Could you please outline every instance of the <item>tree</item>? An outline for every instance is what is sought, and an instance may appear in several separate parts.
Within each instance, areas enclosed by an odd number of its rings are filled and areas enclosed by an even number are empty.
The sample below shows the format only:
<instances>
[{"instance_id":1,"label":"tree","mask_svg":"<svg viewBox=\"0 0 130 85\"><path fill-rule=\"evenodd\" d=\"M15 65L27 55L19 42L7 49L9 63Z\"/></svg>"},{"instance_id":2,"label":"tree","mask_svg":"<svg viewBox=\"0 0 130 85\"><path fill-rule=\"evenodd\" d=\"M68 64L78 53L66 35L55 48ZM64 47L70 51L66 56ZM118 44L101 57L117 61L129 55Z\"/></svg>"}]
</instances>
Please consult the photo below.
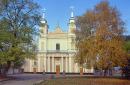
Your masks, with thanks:
<instances>
[{"instance_id":1,"label":"tree","mask_svg":"<svg viewBox=\"0 0 130 85\"><path fill-rule=\"evenodd\" d=\"M130 40L127 40L124 45L125 49L127 52L130 51Z\"/></svg>"},{"instance_id":2,"label":"tree","mask_svg":"<svg viewBox=\"0 0 130 85\"><path fill-rule=\"evenodd\" d=\"M130 78L130 37L129 39L130 36L124 36L126 37L124 47L127 53L128 59L128 61L126 62L128 62L126 66L123 68L122 69L123 73L122 74L122 78L124 73L125 77L126 78Z\"/></svg>"},{"instance_id":3,"label":"tree","mask_svg":"<svg viewBox=\"0 0 130 85\"><path fill-rule=\"evenodd\" d=\"M36 28L36 25L39 25L40 17L39 9L39 5L31 0L1 0L0 3L0 65L1 69L4 69L4 74L7 72L13 62L14 66L14 67L18 67L18 65L22 65L22 61L23 63L26 58L33 58L35 55L35 49L36 47L34 43L34 38L32 37L36 36L36 35L38 31Z\"/></svg>"},{"instance_id":4,"label":"tree","mask_svg":"<svg viewBox=\"0 0 130 85\"><path fill-rule=\"evenodd\" d=\"M103 1L101 2L95 6L96 7L92 10L87 11L84 15L77 18L77 26L78 26L76 34L77 36L77 45L78 52L76 56L76 60L81 64L88 63L89 61L89 65L94 66L94 67L99 69L104 70L104 76L106 75L107 71L111 69L115 66L120 66L122 67L126 65L127 58L126 53L127 52L123 49L124 41L123 37L124 29L124 23L120 17L120 15L116 8L109 6L109 4L107 1ZM81 62L83 63L80 63Z\"/></svg>"}]
</instances>

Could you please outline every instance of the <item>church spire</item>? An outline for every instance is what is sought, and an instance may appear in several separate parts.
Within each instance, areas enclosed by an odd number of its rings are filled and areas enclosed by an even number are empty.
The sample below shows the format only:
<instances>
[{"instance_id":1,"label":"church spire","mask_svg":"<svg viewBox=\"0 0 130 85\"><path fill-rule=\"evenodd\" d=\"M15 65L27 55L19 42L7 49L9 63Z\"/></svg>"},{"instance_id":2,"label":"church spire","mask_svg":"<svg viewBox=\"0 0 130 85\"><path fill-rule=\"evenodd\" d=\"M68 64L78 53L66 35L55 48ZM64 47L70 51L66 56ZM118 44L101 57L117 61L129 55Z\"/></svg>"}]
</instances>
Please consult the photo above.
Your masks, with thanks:
<instances>
[{"instance_id":1,"label":"church spire","mask_svg":"<svg viewBox=\"0 0 130 85\"><path fill-rule=\"evenodd\" d=\"M42 34L47 34L48 32L48 27L47 20L45 18L45 10L47 9L44 9L46 8L42 9L42 11L43 15L42 13L41 24L40 29Z\"/></svg>"},{"instance_id":2,"label":"church spire","mask_svg":"<svg viewBox=\"0 0 130 85\"><path fill-rule=\"evenodd\" d=\"M45 19L45 13L46 9L45 8L42 10L43 12L42 18Z\"/></svg>"},{"instance_id":3,"label":"church spire","mask_svg":"<svg viewBox=\"0 0 130 85\"><path fill-rule=\"evenodd\" d=\"M74 16L74 11L73 13L74 7L73 6L69 7L71 8L71 18L75 17Z\"/></svg>"},{"instance_id":4,"label":"church spire","mask_svg":"<svg viewBox=\"0 0 130 85\"><path fill-rule=\"evenodd\" d=\"M69 20L69 31L68 29L69 33L73 33L76 28L74 16L74 12L72 11L74 11L74 7L72 6L70 7L71 11L71 16Z\"/></svg>"},{"instance_id":5,"label":"church spire","mask_svg":"<svg viewBox=\"0 0 130 85\"><path fill-rule=\"evenodd\" d=\"M45 18L45 13L46 9L44 9L46 8L42 9L42 14L43 12L42 17L41 23L46 24L47 22Z\"/></svg>"}]
</instances>

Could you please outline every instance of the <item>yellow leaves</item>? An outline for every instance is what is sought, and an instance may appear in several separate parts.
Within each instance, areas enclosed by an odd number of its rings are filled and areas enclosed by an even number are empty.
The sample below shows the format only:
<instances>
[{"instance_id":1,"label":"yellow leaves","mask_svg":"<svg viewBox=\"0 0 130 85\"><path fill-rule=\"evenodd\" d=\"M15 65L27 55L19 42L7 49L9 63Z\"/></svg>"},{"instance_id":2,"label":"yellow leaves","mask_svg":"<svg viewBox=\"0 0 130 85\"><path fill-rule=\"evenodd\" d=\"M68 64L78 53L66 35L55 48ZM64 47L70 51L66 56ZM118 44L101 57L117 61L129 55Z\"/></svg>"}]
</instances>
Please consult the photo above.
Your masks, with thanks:
<instances>
[{"instance_id":1,"label":"yellow leaves","mask_svg":"<svg viewBox=\"0 0 130 85\"><path fill-rule=\"evenodd\" d=\"M109 6L108 2L104 2L104 1L100 3L92 10L90 10L84 15L79 18L78 19L79 30L80 30L78 34L77 35L80 39L77 44L78 52L76 56L80 60L78 61L83 63L87 61L85 60L92 62L94 61L98 66L99 67L104 68L104 69L108 67L108 66L112 67L117 65L122 66L126 64L127 57L126 53L123 48L124 43L124 39L122 37L123 32L124 28L124 26L123 22L120 18L118 11L114 8ZM91 29L94 29L94 33L89 33L93 30Z\"/></svg>"}]
</instances>

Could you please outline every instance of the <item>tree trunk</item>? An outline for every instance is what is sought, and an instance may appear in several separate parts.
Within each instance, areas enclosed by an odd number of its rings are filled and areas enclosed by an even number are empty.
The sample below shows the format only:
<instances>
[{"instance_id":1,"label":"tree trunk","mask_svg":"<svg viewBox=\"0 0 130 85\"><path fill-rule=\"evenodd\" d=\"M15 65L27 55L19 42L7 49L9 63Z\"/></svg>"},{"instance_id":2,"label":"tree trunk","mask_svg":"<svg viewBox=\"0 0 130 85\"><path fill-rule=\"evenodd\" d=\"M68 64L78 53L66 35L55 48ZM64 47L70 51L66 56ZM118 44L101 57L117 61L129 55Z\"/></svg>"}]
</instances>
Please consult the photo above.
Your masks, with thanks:
<instances>
[{"instance_id":1,"label":"tree trunk","mask_svg":"<svg viewBox=\"0 0 130 85\"><path fill-rule=\"evenodd\" d=\"M103 76L103 70L100 71L100 76Z\"/></svg>"},{"instance_id":2,"label":"tree trunk","mask_svg":"<svg viewBox=\"0 0 130 85\"><path fill-rule=\"evenodd\" d=\"M13 71L13 75L14 73L14 66L12 67Z\"/></svg>"},{"instance_id":3,"label":"tree trunk","mask_svg":"<svg viewBox=\"0 0 130 85\"><path fill-rule=\"evenodd\" d=\"M109 69L109 76L112 76L113 75L112 70L113 69Z\"/></svg>"},{"instance_id":4,"label":"tree trunk","mask_svg":"<svg viewBox=\"0 0 130 85\"><path fill-rule=\"evenodd\" d=\"M8 61L6 65L3 66L3 73L1 73L5 76L7 76L7 73L11 65L11 61Z\"/></svg>"},{"instance_id":5,"label":"tree trunk","mask_svg":"<svg viewBox=\"0 0 130 85\"><path fill-rule=\"evenodd\" d=\"M107 69L105 69L104 72L104 76L107 76Z\"/></svg>"},{"instance_id":6,"label":"tree trunk","mask_svg":"<svg viewBox=\"0 0 130 85\"><path fill-rule=\"evenodd\" d=\"M0 76L2 72L1 73L2 67L0 64Z\"/></svg>"}]
</instances>

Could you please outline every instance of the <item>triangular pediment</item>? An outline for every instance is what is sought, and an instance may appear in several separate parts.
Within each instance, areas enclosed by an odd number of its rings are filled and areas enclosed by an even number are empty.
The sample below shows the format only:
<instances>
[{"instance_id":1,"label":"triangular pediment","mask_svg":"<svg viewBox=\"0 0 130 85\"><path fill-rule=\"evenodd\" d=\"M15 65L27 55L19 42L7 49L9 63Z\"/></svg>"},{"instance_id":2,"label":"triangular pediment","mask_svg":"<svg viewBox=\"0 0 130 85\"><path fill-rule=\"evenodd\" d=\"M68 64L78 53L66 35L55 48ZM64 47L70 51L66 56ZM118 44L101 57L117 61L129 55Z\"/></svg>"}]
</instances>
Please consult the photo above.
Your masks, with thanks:
<instances>
[{"instance_id":1,"label":"triangular pediment","mask_svg":"<svg viewBox=\"0 0 130 85\"><path fill-rule=\"evenodd\" d=\"M55 33L63 33L62 29L58 26L57 26L54 32Z\"/></svg>"}]
</instances>

